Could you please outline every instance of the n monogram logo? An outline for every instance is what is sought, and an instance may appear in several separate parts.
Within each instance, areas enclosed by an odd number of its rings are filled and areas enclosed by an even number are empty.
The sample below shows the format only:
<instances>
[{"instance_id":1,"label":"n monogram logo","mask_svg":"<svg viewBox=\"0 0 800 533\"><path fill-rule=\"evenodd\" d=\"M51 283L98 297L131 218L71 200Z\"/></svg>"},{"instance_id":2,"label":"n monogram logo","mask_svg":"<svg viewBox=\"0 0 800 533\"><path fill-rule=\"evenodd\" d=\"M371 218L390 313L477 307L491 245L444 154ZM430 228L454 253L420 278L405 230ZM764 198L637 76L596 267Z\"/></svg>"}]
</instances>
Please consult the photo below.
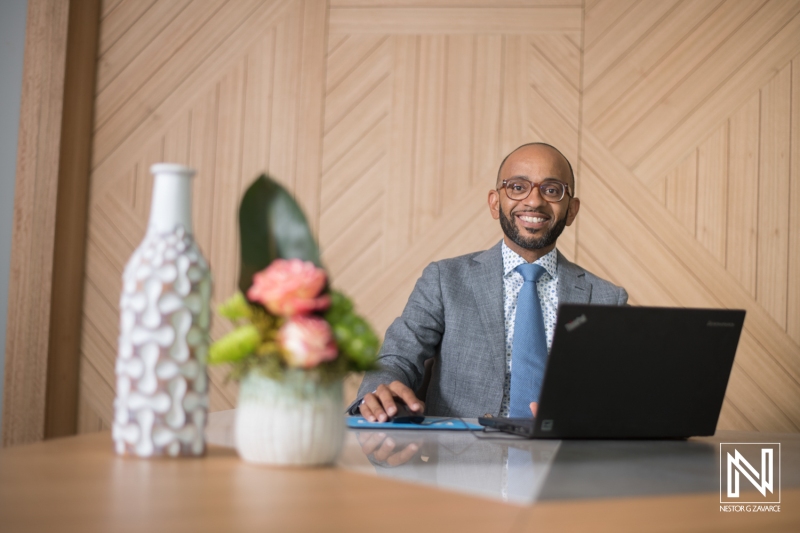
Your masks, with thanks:
<instances>
[{"instance_id":1,"label":"n monogram logo","mask_svg":"<svg viewBox=\"0 0 800 533\"><path fill-rule=\"evenodd\" d=\"M780 443L720 443L720 503L780 503ZM759 494L747 493L745 497L740 495L740 486L744 486L745 491L750 490L750 484ZM777 479L775 471L776 463L778 468Z\"/></svg>"}]
</instances>

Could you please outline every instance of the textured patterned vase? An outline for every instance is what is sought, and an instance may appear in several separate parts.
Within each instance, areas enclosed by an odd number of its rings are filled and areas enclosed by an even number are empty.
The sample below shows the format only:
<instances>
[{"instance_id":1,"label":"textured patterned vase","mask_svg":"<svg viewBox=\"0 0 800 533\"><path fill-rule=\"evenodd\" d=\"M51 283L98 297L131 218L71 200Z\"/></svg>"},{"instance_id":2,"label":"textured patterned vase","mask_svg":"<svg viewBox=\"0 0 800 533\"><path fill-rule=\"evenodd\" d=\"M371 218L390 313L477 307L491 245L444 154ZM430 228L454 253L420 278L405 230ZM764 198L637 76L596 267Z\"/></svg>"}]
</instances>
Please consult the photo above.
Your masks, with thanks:
<instances>
[{"instance_id":1,"label":"textured patterned vase","mask_svg":"<svg viewBox=\"0 0 800 533\"><path fill-rule=\"evenodd\" d=\"M191 216L191 181L196 171L178 164L156 164L150 168L155 177L149 222L146 236L129 261L123 275L123 288L120 303L120 334L116 366L117 388L112 436L118 454L142 456L197 456L205 453L204 431L208 408L208 382L206 366L209 339L211 279L209 268L193 238Z\"/></svg>"},{"instance_id":2,"label":"textured patterned vase","mask_svg":"<svg viewBox=\"0 0 800 533\"><path fill-rule=\"evenodd\" d=\"M336 460L342 449L345 431L342 382L319 383L302 370L288 371L284 380L273 380L251 372L241 381L236 416L236 447L241 457L248 462L279 465L308 466L330 464Z\"/></svg>"}]
</instances>

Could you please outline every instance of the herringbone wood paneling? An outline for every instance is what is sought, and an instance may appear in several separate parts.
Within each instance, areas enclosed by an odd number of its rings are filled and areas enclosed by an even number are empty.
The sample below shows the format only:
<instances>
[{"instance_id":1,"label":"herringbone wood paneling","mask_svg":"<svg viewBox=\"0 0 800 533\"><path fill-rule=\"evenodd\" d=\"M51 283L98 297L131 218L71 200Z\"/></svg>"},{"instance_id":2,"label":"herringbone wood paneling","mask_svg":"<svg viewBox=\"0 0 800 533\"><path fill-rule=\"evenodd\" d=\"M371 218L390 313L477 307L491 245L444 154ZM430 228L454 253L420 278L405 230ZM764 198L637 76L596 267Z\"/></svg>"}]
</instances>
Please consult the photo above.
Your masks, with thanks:
<instances>
[{"instance_id":1,"label":"herringbone wood paneling","mask_svg":"<svg viewBox=\"0 0 800 533\"><path fill-rule=\"evenodd\" d=\"M580 49L566 34L528 35L479 34L431 35L421 27L418 35L407 35L408 28L395 32L334 33L332 20L328 56L321 198L320 238L325 260L337 284L353 294L359 308L371 318L380 332L400 313L415 279L429 261L487 247L501 238L498 225L488 214L485 195L493 185L498 164L504 154L520 144L534 140L548 140L560 146L573 161L578 152ZM570 229L563 237L562 250L570 257L574 252L575 233Z\"/></svg>"},{"instance_id":2,"label":"herringbone wood paneling","mask_svg":"<svg viewBox=\"0 0 800 533\"><path fill-rule=\"evenodd\" d=\"M101 33L96 112L82 351L80 428L95 429L111 422L118 313L117 305L122 269L146 230L152 184L149 165L164 160L187 164L198 169L193 196L195 234L215 273L214 299L217 303L235 290L238 267L237 205L244 189L257 174L268 169L291 190L298 190L315 228L318 222L320 150L324 83L324 46L326 3L312 0L185 2L124 0L104 10ZM235 406L236 387L225 381L223 369L212 369L211 402L214 410ZM227 331L226 321L215 320L211 333L216 337Z\"/></svg>"},{"instance_id":3,"label":"herringbone wood paneling","mask_svg":"<svg viewBox=\"0 0 800 533\"><path fill-rule=\"evenodd\" d=\"M193 0L106 0L101 23L83 338L81 428L92 431L110 420L120 273L145 230L151 184L148 165L160 159L187 163L199 169L194 192L195 232L214 269L216 301L234 290L237 254L235 209L244 185L257 173L267 169L298 195L318 232L324 260L337 286L352 294L358 307L381 332L400 312L419 273L429 261L490 247L501 235L484 202L502 156L519 144L540 139L560 147L576 167L582 208L578 221L559 240L559 250L594 272L626 287L634 304L746 308L748 315L719 428L797 431L800 427L800 42L800 2L785 0L642 1L414 0ZM212 373L213 409L234 406L236 391L216 368ZM216 320L213 335L227 331L224 321Z\"/></svg>"},{"instance_id":4,"label":"herringbone wood paneling","mask_svg":"<svg viewBox=\"0 0 800 533\"><path fill-rule=\"evenodd\" d=\"M745 308L748 314L719 427L796 430L800 427L800 319L796 276L798 259L792 256L800 231L794 212L800 209L792 192L797 162L791 158L792 146L800 135L793 74L800 51L800 2L664 2L646 16L635 12L642 3L619 3L616 11L587 16L581 160L584 207L578 251L578 261L588 258L629 290L634 301L639 304Z\"/></svg>"}]
</instances>

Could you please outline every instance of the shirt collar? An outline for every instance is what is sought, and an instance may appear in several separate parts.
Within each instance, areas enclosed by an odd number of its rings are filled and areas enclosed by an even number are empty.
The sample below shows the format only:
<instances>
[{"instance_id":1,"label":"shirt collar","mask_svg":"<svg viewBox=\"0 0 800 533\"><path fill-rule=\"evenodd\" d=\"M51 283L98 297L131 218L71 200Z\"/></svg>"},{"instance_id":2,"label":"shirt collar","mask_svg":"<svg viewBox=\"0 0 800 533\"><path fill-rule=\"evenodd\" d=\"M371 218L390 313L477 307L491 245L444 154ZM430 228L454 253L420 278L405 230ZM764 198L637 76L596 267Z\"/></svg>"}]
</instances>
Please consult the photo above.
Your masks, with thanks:
<instances>
[{"instance_id":1,"label":"shirt collar","mask_svg":"<svg viewBox=\"0 0 800 533\"><path fill-rule=\"evenodd\" d=\"M526 262L526 260L509 248L503 239L501 248L503 261L504 277L506 277L513 273L517 266ZM551 278L554 279L557 277L557 250L555 247L553 250L535 261L534 263L543 267Z\"/></svg>"}]
</instances>

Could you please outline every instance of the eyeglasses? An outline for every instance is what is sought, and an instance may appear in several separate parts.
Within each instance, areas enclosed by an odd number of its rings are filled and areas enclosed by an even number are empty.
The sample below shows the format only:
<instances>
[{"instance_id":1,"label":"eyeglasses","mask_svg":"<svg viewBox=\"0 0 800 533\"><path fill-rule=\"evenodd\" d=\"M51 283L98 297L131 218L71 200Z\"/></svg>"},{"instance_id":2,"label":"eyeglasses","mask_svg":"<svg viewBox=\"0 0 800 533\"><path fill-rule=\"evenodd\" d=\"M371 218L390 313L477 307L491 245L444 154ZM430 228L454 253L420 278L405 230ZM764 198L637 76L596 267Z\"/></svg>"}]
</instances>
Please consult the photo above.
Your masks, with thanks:
<instances>
[{"instance_id":1,"label":"eyeglasses","mask_svg":"<svg viewBox=\"0 0 800 533\"><path fill-rule=\"evenodd\" d=\"M565 193L571 197L573 196L567 184L556 180L547 180L541 183L537 184L521 178L513 178L508 180L503 180L501 188L504 188L509 199L517 201L526 199L530 194L534 186L538 187L539 192L543 199L549 202L554 203L560 202L564 197Z\"/></svg>"}]
</instances>

